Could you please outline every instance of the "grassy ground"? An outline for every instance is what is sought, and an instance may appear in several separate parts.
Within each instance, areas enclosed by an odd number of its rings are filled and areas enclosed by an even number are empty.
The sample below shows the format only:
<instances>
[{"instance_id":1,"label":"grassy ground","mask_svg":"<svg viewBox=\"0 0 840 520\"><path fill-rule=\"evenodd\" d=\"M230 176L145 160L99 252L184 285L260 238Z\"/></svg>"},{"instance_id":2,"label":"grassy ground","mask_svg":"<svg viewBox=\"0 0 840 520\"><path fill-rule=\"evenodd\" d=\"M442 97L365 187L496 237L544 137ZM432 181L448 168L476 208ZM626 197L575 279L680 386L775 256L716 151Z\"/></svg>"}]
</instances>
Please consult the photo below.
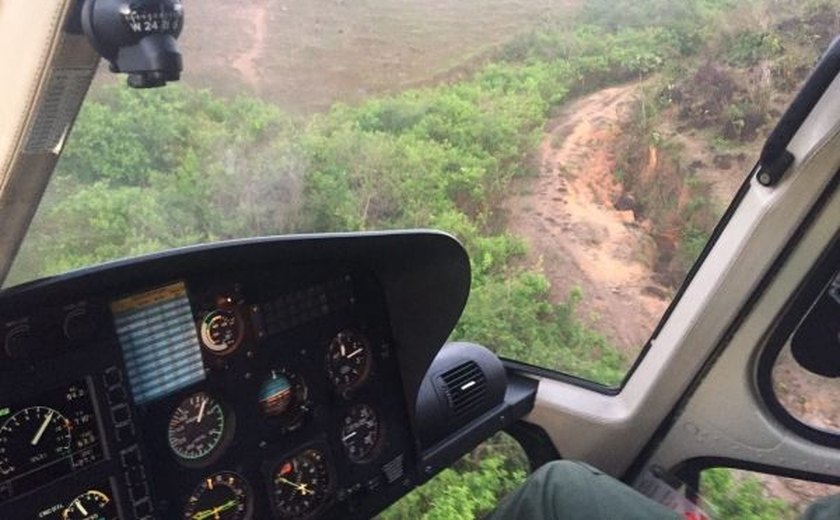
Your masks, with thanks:
<instances>
[{"instance_id":1,"label":"grassy ground","mask_svg":"<svg viewBox=\"0 0 840 520\"><path fill-rule=\"evenodd\" d=\"M301 113L323 110L337 100L353 102L375 93L398 90L456 76L463 67L523 30L549 20L567 17L579 2L575 0L366 0L245 0L238 2L211 2L207 0L192 0L187 7L187 21L181 38L185 64L184 82L195 86L208 87L219 93L229 95L241 92L255 93L281 105L290 112Z\"/></svg>"}]
</instances>

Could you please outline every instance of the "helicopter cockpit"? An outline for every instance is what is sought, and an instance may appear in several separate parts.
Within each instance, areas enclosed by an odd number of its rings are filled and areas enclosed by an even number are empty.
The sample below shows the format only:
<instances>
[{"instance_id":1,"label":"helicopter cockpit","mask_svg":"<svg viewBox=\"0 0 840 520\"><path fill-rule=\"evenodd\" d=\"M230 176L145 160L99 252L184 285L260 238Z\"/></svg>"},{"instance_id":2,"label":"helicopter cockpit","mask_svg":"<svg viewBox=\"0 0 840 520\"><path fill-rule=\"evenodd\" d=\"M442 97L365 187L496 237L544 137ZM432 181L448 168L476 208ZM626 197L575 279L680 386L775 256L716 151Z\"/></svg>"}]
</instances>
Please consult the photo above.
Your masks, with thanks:
<instances>
[{"instance_id":1,"label":"helicopter cockpit","mask_svg":"<svg viewBox=\"0 0 840 520\"><path fill-rule=\"evenodd\" d=\"M426 229L278 235L231 239L168 249L25 281L0 290L0 518L35 520L119 519L276 520L373 517L453 465L490 437L504 431L522 447L532 470L558 457L584 460L687 515L706 507L695 494L702 471L719 466L754 470L826 484L840 484L839 429L806 423L780 401L774 371L782 354L834 386L840 373L837 312L840 307L840 174L840 41L832 43L784 114L673 298L635 362L607 385L500 354L494 343L510 339L501 334L482 343L452 338L477 282L476 273L494 269L492 254L472 259L458 234ZM180 0L79 0L27 2L13 0L0 5L0 46L19 50L0 55L0 66L21 78L4 86L0 125L0 280L9 272L102 58L135 89L158 88L179 80L190 61L177 42L190 20ZM539 307L538 319L560 320L562 307ZM503 305L492 299L511 287L483 299L488 308ZM621 290L605 288L604 293L621 300ZM624 222L634 233L645 226ZM580 332L576 341L597 340Z\"/></svg>"}]
</instances>

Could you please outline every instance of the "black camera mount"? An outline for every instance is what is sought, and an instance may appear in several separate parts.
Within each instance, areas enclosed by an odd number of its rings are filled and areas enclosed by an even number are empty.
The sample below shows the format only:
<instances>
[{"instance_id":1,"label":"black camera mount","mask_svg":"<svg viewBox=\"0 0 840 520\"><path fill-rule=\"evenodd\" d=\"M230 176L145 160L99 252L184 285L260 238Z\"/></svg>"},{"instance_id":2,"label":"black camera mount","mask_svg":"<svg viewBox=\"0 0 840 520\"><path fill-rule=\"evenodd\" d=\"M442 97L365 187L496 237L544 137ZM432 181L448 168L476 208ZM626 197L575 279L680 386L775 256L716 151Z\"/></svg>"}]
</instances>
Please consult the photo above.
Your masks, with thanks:
<instances>
[{"instance_id":1,"label":"black camera mount","mask_svg":"<svg viewBox=\"0 0 840 520\"><path fill-rule=\"evenodd\" d=\"M81 0L81 27L90 42L100 55L110 62L110 71L117 73L128 73L128 85L135 88L148 88L164 86L166 82L179 80L182 67L182 60L176 41L182 29L184 18L183 7L180 0Z\"/></svg>"}]
</instances>

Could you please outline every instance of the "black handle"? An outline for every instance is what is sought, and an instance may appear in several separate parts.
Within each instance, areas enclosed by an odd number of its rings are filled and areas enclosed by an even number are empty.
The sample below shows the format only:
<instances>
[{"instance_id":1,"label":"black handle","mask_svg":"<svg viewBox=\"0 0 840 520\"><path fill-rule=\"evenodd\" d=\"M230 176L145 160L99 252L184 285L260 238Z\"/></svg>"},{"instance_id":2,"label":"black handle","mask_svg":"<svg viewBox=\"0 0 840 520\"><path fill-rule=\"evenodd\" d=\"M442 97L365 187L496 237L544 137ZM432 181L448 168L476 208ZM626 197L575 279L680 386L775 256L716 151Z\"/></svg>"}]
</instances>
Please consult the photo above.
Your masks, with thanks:
<instances>
[{"instance_id":1,"label":"black handle","mask_svg":"<svg viewBox=\"0 0 840 520\"><path fill-rule=\"evenodd\" d=\"M786 111L777 125L766 141L761 154L756 172L758 182L766 186L771 186L777 182L793 162L795 157L785 149L805 120L810 114L817 103L840 72L840 37L836 37L821 58L802 88Z\"/></svg>"}]
</instances>

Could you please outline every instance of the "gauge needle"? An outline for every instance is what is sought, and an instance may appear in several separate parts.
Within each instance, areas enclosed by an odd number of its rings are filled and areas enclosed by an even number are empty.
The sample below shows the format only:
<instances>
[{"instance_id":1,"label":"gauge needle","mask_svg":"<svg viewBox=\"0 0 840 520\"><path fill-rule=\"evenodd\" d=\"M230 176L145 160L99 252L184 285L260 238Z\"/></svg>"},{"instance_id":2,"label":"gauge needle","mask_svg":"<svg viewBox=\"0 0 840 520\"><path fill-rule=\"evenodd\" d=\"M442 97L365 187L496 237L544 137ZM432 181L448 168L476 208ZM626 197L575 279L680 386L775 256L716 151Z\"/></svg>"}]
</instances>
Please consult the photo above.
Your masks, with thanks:
<instances>
[{"instance_id":1,"label":"gauge needle","mask_svg":"<svg viewBox=\"0 0 840 520\"><path fill-rule=\"evenodd\" d=\"M53 411L49 411L43 422L33 438L31 442L31 446L36 446L45 432L53 415Z\"/></svg>"},{"instance_id":2,"label":"gauge needle","mask_svg":"<svg viewBox=\"0 0 840 520\"><path fill-rule=\"evenodd\" d=\"M77 508L85 517L89 516L89 512L84 508L80 500L76 500L75 505L76 503Z\"/></svg>"},{"instance_id":3,"label":"gauge needle","mask_svg":"<svg viewBox=\"0 0 840 520\"><path fill-rule=\"evenodd\" d=\"M283 477L279 477L278 481L285 484L289 485L294 488L298 491L303 495L313 494L313 491L309 489L306 484L299 484L291 481Z\"/></svg>"},{"instance_id":4,"label":"gauge needle","mask_svg":"<svg viewBox=\"0 0 840 520\"><path fill-rule=\"evenodd\" d=\"M200 405L200 406L196 423L200 423L201 422L203 417L207 401L207 399L203 399Z\"/></svg>"},{"instance_id":5,"label":"gauge needle","mask_svg":"<svg viewBox=\"0 0 840 520\"><path fill-rule=\"evenodd\" d=\"M347 435L343 437L342 436L342 441L346 441L357 435L357 431L353 431Z\"/></svg>"},{"instance_id":6,"label":"gauge needle","mask_svg":"<svg viewBox=\"0 0 840 520\"><path fill-rule=\"evenodd\" d=\"M217 520L221 518L219 514L231 508L236 506L236 500L229 500L229 501L219 506L212 509L205 510L197 512L192 516L193 520L202 520L213 517Z\"/></svg>"},{"instance_id":7,"label":"gauge needle","mask_svg":"<svg viewBox=\"0 0 840 520\"><path fill-rule=\"evenodd\" d=\"M348 355L347 356L348 359L352 358L362 352L364 350L361 348L358 349L352 352Z\"/></svg>"}]
</instances>

